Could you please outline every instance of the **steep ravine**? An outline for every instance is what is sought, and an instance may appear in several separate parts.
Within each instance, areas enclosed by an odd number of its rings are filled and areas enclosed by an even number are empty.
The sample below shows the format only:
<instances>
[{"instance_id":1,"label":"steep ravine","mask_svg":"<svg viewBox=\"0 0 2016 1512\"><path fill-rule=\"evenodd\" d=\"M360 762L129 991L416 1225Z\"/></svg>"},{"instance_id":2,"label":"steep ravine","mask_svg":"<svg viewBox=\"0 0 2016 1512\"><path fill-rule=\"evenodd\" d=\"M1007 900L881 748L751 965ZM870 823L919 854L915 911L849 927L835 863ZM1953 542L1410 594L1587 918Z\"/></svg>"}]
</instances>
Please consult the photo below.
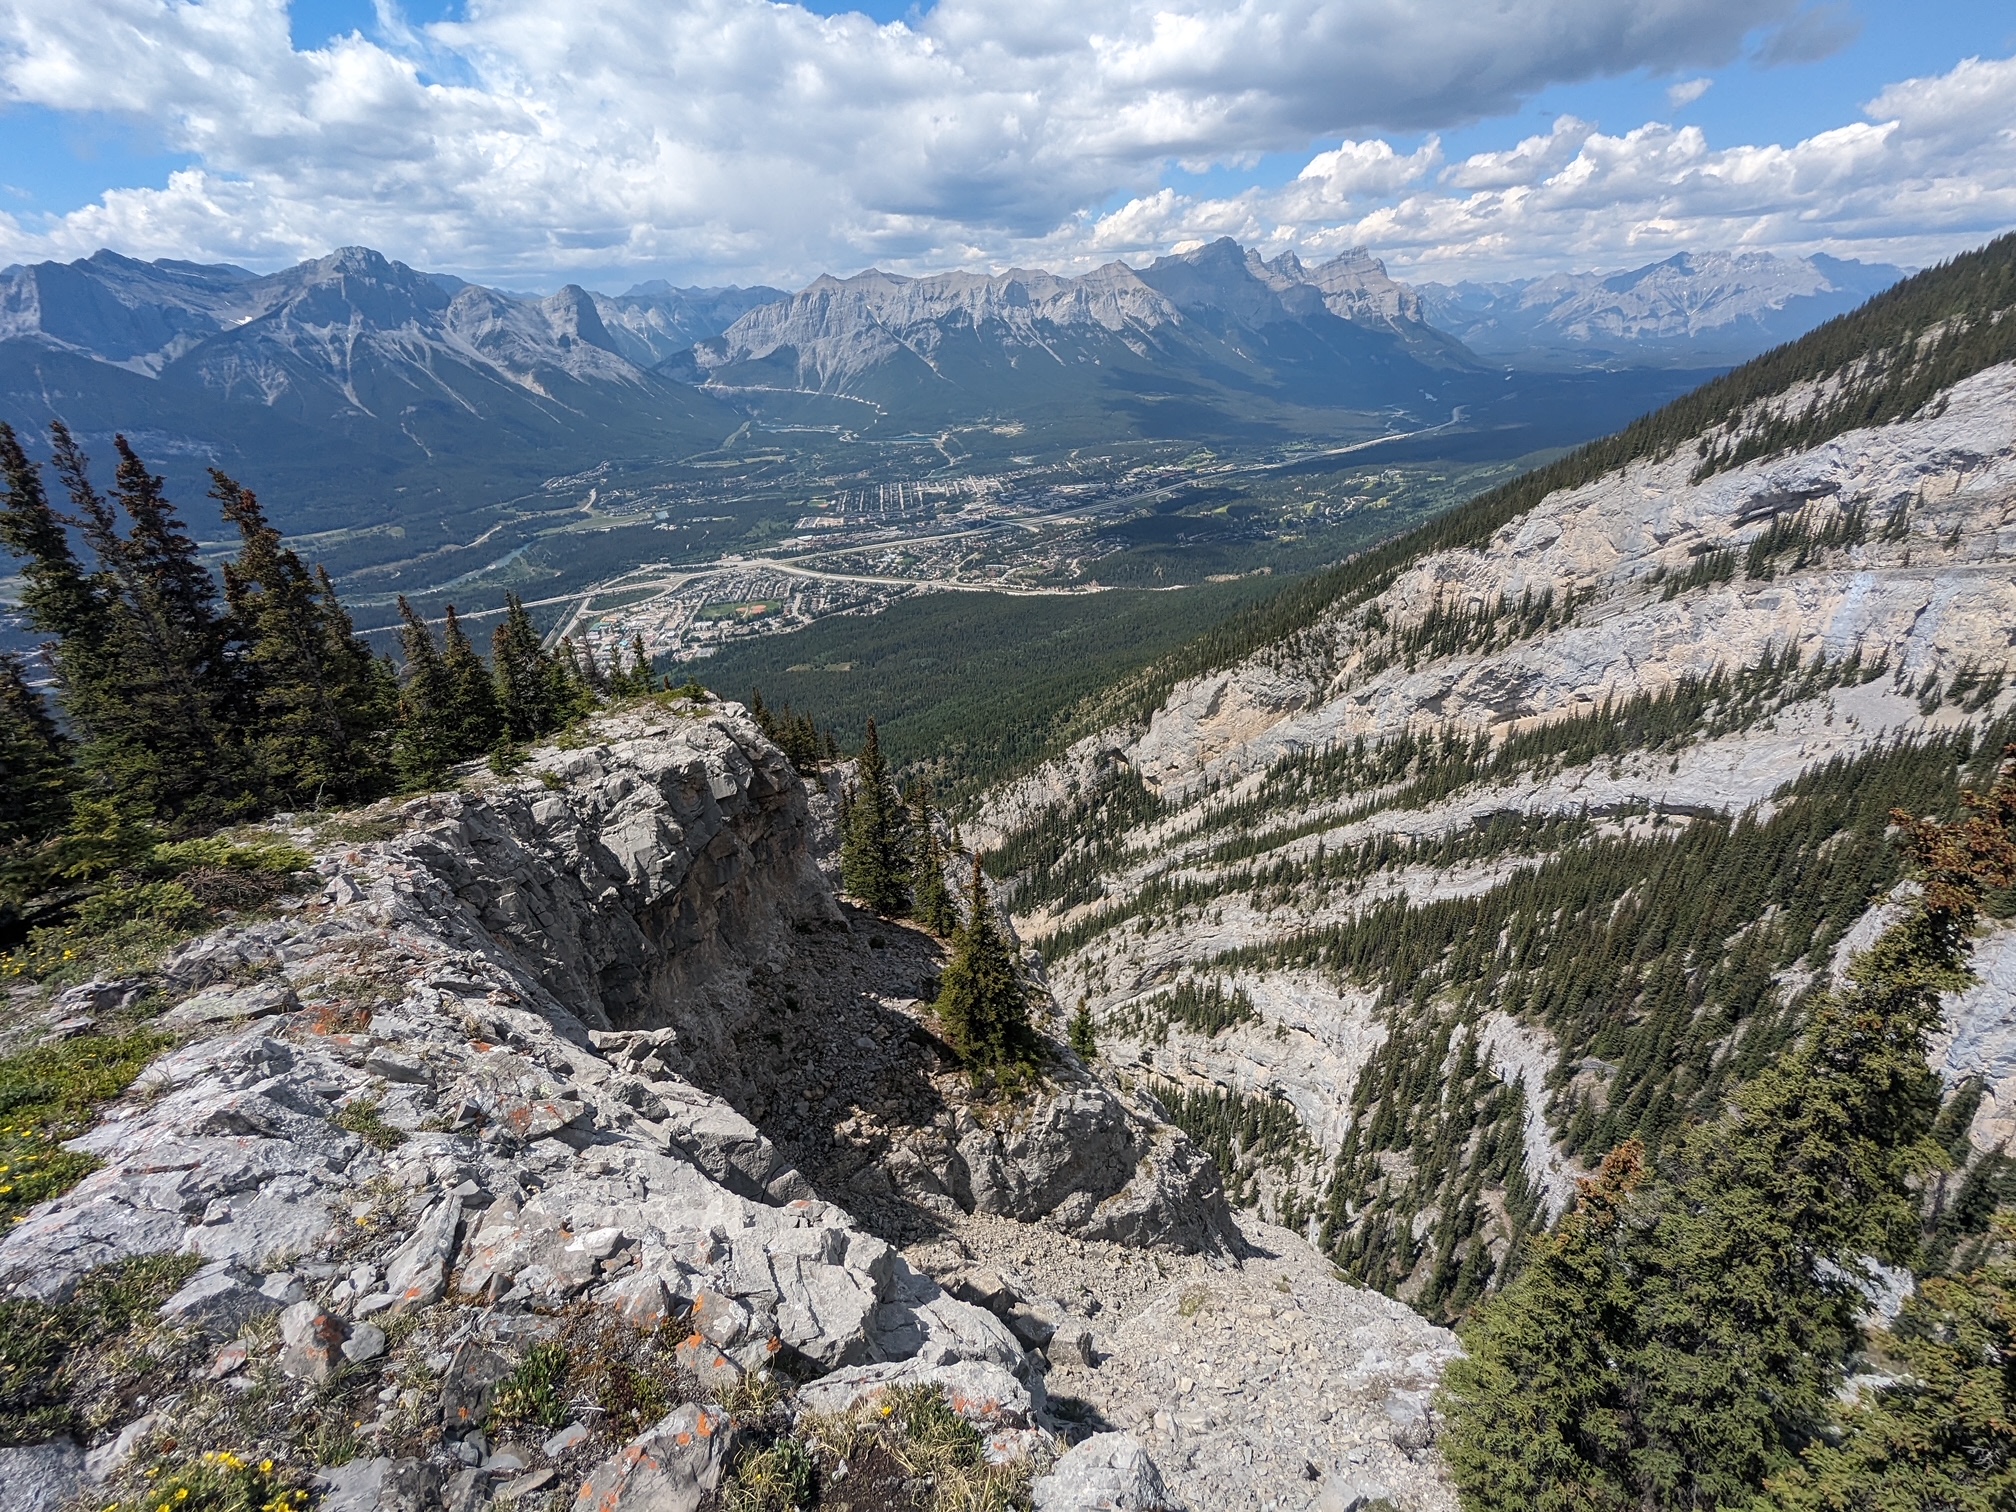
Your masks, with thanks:
<instances>
[{"instance_id":1,"label":"steep ravine","mask_svg":"<svg viewBox=\"0 0 2016 1512\"><path fill-rule=\"evenodd\" d=\"M1454 1341L1389 1300L1342 1283L1294 1236L1230 1219L1212 1165L1144 1099L1087 1071L1060 1047L1042 1088L1012 1107L980 1104L937 1042L921 999L941 960L935 941L842 904L820 872L806 788L737 706L671 703L606 717L568 747L535 749L519 778L470 775L460 789L309 827L274 826L314 854L319 891L185 945L147 976L13 1001L43 1032L139 993L178 1041L76 1142L104 1165L0 1238L0 1289L18 1306L63 1304L108 1263L180 1253L202 1265L144 1329L154 1368L141 1389L94 1398L73 1434L0 1448L0 1510L107 1504L202 1450L256 1452L313 1472L320 1506L358 1510L575 1503L627 1509L712 1505L743 1450L792 1420L907 1381L939 1385L988 1432L991 1454L1045 1463L1085 1434L1124 1429L1154 1458L1173 1505L1304 1507L1385 1487L1406 1507L1448 1507L1422 1407ZM554 1424L513 1429L496 1404L543 1347L572 1362ZM1102 1437L1045 1481L1046 1508L1087 1507L1130 1461ZM775 1404L749 1385L769 1373L785 1388Z\"/></svg>"}]
</instances>

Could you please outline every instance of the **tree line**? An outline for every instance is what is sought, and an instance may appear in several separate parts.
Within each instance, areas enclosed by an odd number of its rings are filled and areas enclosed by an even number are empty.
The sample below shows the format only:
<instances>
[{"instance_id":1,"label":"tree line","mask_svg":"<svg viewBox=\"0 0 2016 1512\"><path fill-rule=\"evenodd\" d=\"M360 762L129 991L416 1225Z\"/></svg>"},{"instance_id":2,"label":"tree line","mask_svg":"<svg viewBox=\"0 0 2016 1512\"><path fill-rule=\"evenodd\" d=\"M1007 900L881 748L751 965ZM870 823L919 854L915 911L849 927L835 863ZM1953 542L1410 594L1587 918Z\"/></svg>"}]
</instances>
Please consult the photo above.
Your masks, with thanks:
<instances>
[{"instance_id":1,"label":"tree line","mask_svg":"<svg viewBox=\"0 0 2016 1512\"><path fill-rule=\"evenodd\" d=\"M444 641L401 598L403 668L371 654L323 567L310 567L285 541L251 490L214 468L210 493L238 542L217 583L159 478L119 435L110 491L100 491L79 441L60 421L50 428L56 497L12 428L0 423L0 547L21 562L20 614L45 641L38 655L45 677L23 656L0 653L0 856L6 904L15 908L74 869L85 832L120 826L187 836L280 811L347 805L438 782L453 764L541 737L609 698L649 691L653 676L640 640L604 668L569 642L551 653L515 594L482 662L451 607ZM39 690L53 682L53 706Z\"/></svg>"},{"instance_id":2,"label":"tree line","mask_svg":"<svg viewBox=\"0 0 2016 1512\"><path fill-rule=\"evenodd\" d=\"M1971 1271L1925 1280L1886 1327L1869 1330L1879 1266L1923 1271L1926 1194L1954 1163L1940 1082L1926 1060L1945 996L1969 985L1973 928L1982 911L2016 884L2016 769L2006 765L1989 792L1968 794L1965 817L1945 823L1895 811L1921 890L1873 946L1854 958L1844 987L1814 996L1802 1031L1715 1115L1691 1126L1656 1158L1635 1138L1613 1148L1555 1231L1531 1243L1521 1275L1477 1313L1443 1387L1444 1453L1469 1508L1604 1512L1653 1507L1827 1509L1991 1509L2016 1503L2016 1227L2005 1215ZM1876 1383L1849 1389L1858 1368Z\"/></svg>"}]
</instances>

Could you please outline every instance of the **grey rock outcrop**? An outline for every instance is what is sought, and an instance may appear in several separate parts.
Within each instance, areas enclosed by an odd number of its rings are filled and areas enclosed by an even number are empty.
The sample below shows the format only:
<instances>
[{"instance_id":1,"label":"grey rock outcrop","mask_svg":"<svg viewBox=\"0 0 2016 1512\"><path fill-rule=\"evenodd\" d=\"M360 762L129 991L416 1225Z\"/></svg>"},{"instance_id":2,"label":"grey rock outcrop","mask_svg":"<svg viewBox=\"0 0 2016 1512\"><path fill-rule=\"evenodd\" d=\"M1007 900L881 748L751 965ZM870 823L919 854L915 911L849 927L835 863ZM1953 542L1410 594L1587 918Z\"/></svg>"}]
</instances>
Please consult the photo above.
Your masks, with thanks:
<instances>
[{"instance_id":1,"label":"grey rock outcrop","mask_svg":"<svg viewBox=\"0 0 2016 1512\"><path fill-rule=\"evenodd\" d=\"M161 1308L164 1324L205 1336L195 1369L231 1388L263 1368L314 1386L390 1367L414 1327L431 1341L441 1447L415 1460L410 1438L331 1473L326 1505L379 1509L462 1504L527 1461L488 1442L483 1429L515 1363L562 1315L605 1314L651 1330L677 1319L692 1332L678 1363L713 1390L780 1367L844 1396L857 1380L923 1382L979 1404L986 1422L1040 1447L1041 1361L1001 1316L953 1296L840 1206L737 1102L782 1097L768 1055L780 982L816 977L822 948L884 971L886 952L857 941L810 853L807 800L784 760L739 712L719 707L694 715L653 710L604 720L596 745L532 754L560 783L529 780L416 800L395 811L387 838L320 847L321 893L277 916L224 929L175 951L153 979L181 1039L73 1144L103 1165L0 1237L0 1293L57 1302L95 1265L178 1250L208 1263ZM979 1124L964 1105L923 1126L967 1175L967 1207L1147 1245L1228 1252L1237 1242L1209 1165L1181 1136L1065 1058L1055 1087ZM679 1411L587 1473L596 1497L614 1508L688 1507L717 1489L733 1436L715 1408ZM937 1066L923 1025L874 999L861 1041L892 1065ZM962 1072L920 1070L911 1079L928 1103L966 1085ZM422 1411L388 1384L387 1414Z\"/></svg>"},{"instance_id":2,"label":"grey rock outcrop","mask_svg":"<svg viewBox=\"0 0 2016 1512\"><path fill-rule=\"evenodd\" d=\"M1034 1512L1174 1512L1175 1505L1150 1455L1130 1433L1110 1432L1091 1436L1067 1452L1033 1487Z\"/></svg>"},{"instance_id":3,"label":"grey rock outcrop","mask_svg":"<svg viewBox=\"0 0 2016 1512\"><path fill-rule=\"evenodd\" d=\"M695 1512L722 1484L734 1446L734 1425L719 1406L688 1405L677 1409L593 1470L576 1495L576 1505L602 1512Z\"/></svg>"},{"instance_id":4,"label":"grey rock outcrop","mask_svg":"<svg viewBox=\"0 0 2016 1512\"><path fill-rule=\"evenodd\" d=\"M437 1468L419 1460L382 1456L333 1467L325 1476L322 1496L316 1505L325 1512L430 1512L441 1505L441 1476Z\"/></svg>"},{"instance_id":5,"label":"grey rock outcrop","mask_svg":"<svg viewBox=\"0 0 2016 1512\"><path fill-rule=\"evenodd\" d=\"M1001 1127L976 1126L958 1142L955 1182L962 1181L968 1209L1028 1221L1044 1219L1082 1237L1148 1244L1175 1242L1182 1248L1235 1253L1241 1241L1226 1212L1218 1173L1205 1154L1138 1107L1130 1107L1102 1082L1043 1097L1022 1117Z\"/></svg>"},{"instance_id":6,"label":"grey rock outcrop","mask_svg":"<svg viewBox=\"0 0 2016 1512\"><path fill-rule=\"evenodd\" d=\"M1246 1220L1254 1251L1240 1267L1173 1277L1119 1323L1100 1327L1094 1364L1052 1355L1045 1390L1090 1406L1100 1421L1132 1436L1158 1468L1173 1503L1194 1509L1275 1507L1280 1512L1327 1512L1326 1484L1380 1481L1407 1512L1455 1512L1456 1498L1432 1449L1431 1391L1459 1347L1453 1333L1430 1325L1401 1303L1366 1290L1337 1284L1331 1263L1294 1234Z\"/></svg>"},{"instance_id":7,"label":"grey rock outcrop","mask_svg":"<svg viewBox=\"0 0 2016 1512\"><path fill-rule=\"evenodd\" d=\"M57 1512L86 1485L84 1452L68 1439L38 1445L0 1448L0 1512Z\"/></svg>"}]
</instances>

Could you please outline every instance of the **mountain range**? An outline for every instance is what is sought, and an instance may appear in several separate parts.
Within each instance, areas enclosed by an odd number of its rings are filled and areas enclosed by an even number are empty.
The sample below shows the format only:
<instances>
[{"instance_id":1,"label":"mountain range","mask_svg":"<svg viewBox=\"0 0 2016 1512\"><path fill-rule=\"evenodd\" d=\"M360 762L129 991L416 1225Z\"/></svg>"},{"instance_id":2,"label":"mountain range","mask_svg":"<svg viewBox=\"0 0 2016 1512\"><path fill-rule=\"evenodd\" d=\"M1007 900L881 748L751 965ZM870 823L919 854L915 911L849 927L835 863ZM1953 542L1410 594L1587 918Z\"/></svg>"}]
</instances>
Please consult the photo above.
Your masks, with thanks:
<instances>
[{"instance_id":1,"label":"mountain range","mask_svg":"<svg viewBox=\"0 0 2016 1512\"><path fill-rule=\"evenodd\" d=\"M2016 238L2007 236L1591 445L1304 583L1077 715L1081 739L1043 769L994 790L967 831L994 859L1024 932L1041 939L1054 991L1086 1005L1106 1053L1219 1136L1228 1185L1320 1243L1345 1270L1434 1316L1457 1317L1609 1149L1635 1137L1651 1152L1725 1109L1739 1084L1908 898L1895 815L1958 811L1957 786L1985 787L2016 730L2010 635L2016 588ZM1976 943L1979 983L1950 993L1931 1061L1952 1098L1950 1154L1978 1190L2002 1181L2016 1124L2016 927L2000 917ZM1947 1247L1981 1241L1990 1205L1935 1232Z\"/></svg>"},{"instance_id":2,"label":"mountain range","mask_svg":"<svg viewBox=\"0 0 2016 1512\"><path fill-rule=\"evenodd\" d=\"M1362 249L1309 268L1290 252L1268 260L1226 238L1134 269L1119 261L1075 278L1039 271L821 277L800 291L642 284L612 297L569 284L547 297L514 295L349 247L276 273L99 252L83 260L0 269L0 417L37 436L59 417L101 451L114 430L127 432L187 497L202 493L207 465L254 478L289 530L344 533L329 549L339 569L481 535L503 502L606 464L617 477L708 453L752 418L818 426L843 437L994 425L1023 450L1145 437L1273 443L1308 436L1359 440L1398 429L1432 431L1433 454L1510 457L1589 438L1681 390L1685 379L1648 372L1630 380L1541 373L1506 381L1504 352L1558 369L1567 350L1613 365L1641 349L1668 367L1767 338L1831 310L1851 281L1878 282L1895 271L1749 257L1671 261L1620 279L1411 290Z\"/></svg>"},{"instance_id":3,"label":"mountain range","mask_svg":"<svg viewBox=\"0 0 2016 1512\"><path fill-rule=\"evenodd\" d=\"M1528 365L1596 366L1666 362L1693 368L1734 364L1801 335L1823 322L1845 313L1904 276L1902 269L1817 255L1793 259L1766 253L1685 253L1631 270L1608 274L1564 274L1505 282L1422 283L1418 291L1424 319L1459 338L1479 356Z\"/></svg>"},{"instance_id":4,"label":"mountain range","mask_svg":"<svg viewBox=\"0 0 2016 1512\"><path fill-rule=\"evenodd\" d=\"M845 280L825 276L786 300L754 309L693 351L693 375L714 388L787 390L863 398L902 414L952 414L981 405L1075 406L1113 391L1198 393L1208 389L1298 407L1375 408L1418 401L1441 375L1475 369L1470 352L1423 321L1418 298L1388 277L1379 261L1355 251L1310 271L1290 252L1269 262L1227 238L1137 270L1117 261L1077 278L1018 268L998 275L951 273L912 279L872 270Z\"/></svg>"},{"instance_id":5,"label":"mountain range","mask_svg":"<svg viewBox=\"0 0 2016 1512\"><path fill-rule=\"evenodd\" d=\"M278 515L296 532L383 526L408 532L390 550L460 533L470 512L602 459L674 454L710 445L741 423L719 400L624 357L593 298L573 285L542 299L519 299L453 278L421 273L366 249L349 248L265 277L235 267L141 262L106 251L68 265L42 264L0 272L0 416L38 438L49 420L62 418L96 451L114 430L126 432L187 499L207 486L200 469L211 464L247 477L274 496ZM688 306L671 300L670 325Z\"/></svg>"}]
</instances>

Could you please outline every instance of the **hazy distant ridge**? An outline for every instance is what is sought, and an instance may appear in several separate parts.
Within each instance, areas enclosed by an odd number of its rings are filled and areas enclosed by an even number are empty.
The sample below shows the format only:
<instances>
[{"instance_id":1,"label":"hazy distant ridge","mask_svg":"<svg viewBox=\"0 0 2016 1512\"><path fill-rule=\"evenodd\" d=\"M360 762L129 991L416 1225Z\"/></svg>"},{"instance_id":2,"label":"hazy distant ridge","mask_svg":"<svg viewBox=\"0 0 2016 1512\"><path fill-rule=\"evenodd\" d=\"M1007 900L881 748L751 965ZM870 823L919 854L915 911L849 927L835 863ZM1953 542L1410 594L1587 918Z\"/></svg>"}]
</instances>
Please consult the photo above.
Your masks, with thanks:
<instances>
[{"instance_id":1,"label":"hazy distant ridge","mask_svg":"<svg viewBox=\"0 0 2016 1512\"><path fill-rule=\"evenodd\" d=\"M1625 272L1564 274L1501 282L1423 283L1418 289L1426 320L1462 340L1480 355L1517 361L1540 358L1579 365L1623 361L1721 365L1744 360L1850 310L1905 276L1902 269L1819 256L1791 258L1765 253L1689 252Z\"/></svg>"}]
</instances>

